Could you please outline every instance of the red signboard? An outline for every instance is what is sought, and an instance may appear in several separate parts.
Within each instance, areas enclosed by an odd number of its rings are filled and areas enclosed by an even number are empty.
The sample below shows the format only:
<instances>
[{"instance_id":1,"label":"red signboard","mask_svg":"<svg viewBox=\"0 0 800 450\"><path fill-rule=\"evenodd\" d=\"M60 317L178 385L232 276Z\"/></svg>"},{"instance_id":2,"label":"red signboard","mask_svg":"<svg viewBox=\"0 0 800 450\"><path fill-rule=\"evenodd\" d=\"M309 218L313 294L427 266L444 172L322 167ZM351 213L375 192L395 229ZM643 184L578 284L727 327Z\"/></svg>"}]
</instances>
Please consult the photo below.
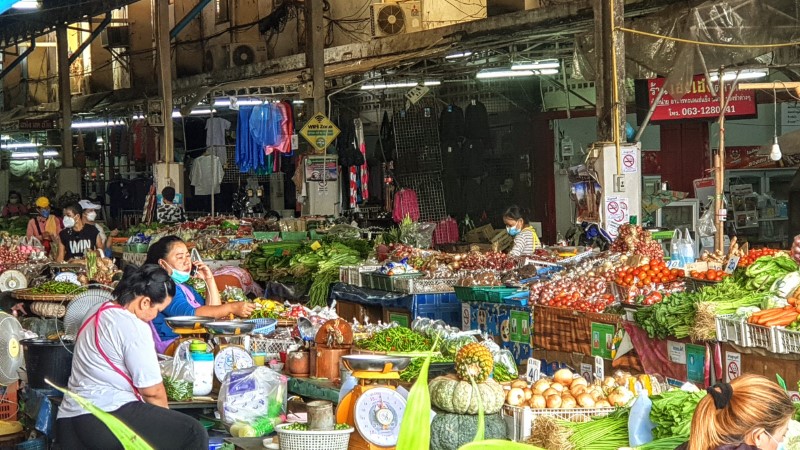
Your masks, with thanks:
<instances>
[{"instance_id":1,"label":"red signboard","mask_svg":"<svg viewBox=\"0 0 800 450\"><path fill-rule=\"evenodd\" d=\"M777 163L770 160L767 149L759 146L726 146L726 150L725 165L726 169L743 169L766 168L773 168L777 167Z\"/></svg>"},{"instance_id":2,"label":"red signboard","mask_svg":"<svg viewBox=\"0 0 800 450\"><path fill-rule=\"evenodd\" d=\"M705 77L701 75L695 75L690 91L679 100L672 97L669 92L665 92L655 110L651 120L655 121L718 118L720 114L720 100L709 92ZM745 116L755 116L757 112L755 91L736 90L731 97L726 110L726 117ZM660 89L665 83L665 78L647 79L647 87L649 100L648 105L652 105ZM726 87L730 87L729 83Z\"/></svg>"}]
</instances>

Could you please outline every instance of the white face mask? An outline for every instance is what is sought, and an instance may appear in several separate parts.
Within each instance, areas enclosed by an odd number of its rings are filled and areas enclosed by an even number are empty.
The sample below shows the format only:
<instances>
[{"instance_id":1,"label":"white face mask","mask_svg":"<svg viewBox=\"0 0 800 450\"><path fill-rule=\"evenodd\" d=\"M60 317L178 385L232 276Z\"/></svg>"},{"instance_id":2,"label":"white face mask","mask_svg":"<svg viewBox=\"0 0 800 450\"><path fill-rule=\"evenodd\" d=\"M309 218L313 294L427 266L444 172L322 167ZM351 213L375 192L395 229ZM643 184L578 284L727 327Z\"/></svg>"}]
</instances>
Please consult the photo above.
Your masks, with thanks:
<instances>
[{"instance_id":1,"label":"white face mask","mask_svg":"<svg viewBox=\"0 0 800 450\"><path fill-rule=\"evenodd\" d=\"M89 211L86 215L87 216L87 220L91 222L94 222L97 216L97 213L93 211Z\"/></svg>"},{"instance_id":2,"label":"white face mask","mask_svg":"<svg viewBox=\"0 0 800 450\"><path fill-rule=\"evenodd\" d=\"M65 228L70 228L74 227L75 223L75 219L71 217L65 216L63 219L63 224Z\"/></svg>"}]
</instances>

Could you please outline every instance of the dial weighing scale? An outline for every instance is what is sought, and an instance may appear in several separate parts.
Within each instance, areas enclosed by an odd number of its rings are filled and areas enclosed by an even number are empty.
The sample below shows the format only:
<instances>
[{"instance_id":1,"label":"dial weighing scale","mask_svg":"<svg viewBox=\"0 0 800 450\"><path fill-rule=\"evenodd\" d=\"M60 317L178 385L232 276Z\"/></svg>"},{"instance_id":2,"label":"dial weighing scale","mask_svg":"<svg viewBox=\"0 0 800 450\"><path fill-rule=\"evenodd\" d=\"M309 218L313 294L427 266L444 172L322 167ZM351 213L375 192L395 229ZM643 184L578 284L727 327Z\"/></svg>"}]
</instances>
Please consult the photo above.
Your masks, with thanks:
<instances>
[{"instance_id":1,"label":"dial weighing scale","mask_svg":"<svg viewBox=\"0 0 800 450\"><path fill-rule=\"evenodd\" d=\"M244 337L255 328L255 323L251 322L239 321L231 320L233 321L215 321L206 323L205 327L209 334L213 335L215 344L214 350L214 365L215 383L218 387L228 374L234 370L250 368L254 366L254 360L240 339Z\"/></svg>"},{"instance_id":2,"label":"dial weighing scale","mask_svg":"<svg viewBox=\"0 0 800 450\"><path fill-rule=\"evenodd\" d=\"M179 337L165 350L165 354L169 356L183 356L190 353L192 343L198 340L204 342L207 331L203 326L207 323L215 321L215 319L210 317L194 316L175 316L164 318L167 324ZM212 351L213 347L206 343L207 348L206 351Z\"/></svg>"},{"instance_id":3,"label":"dial weighing scale","mask_svg":"<svg viewBox=\"0 0 800 450\"><path fill-rule=\"evenodd\" d=\"M397 443L401 422L406 406L406 399L396 389L395 383L399 380L399 372L409 365L411 358L370 355L342 355L342 362L359 381L357 385L343 398L337 409L337 423L346 423L355 427L358 432L351 435L349 450L357 450L394 449Z\"/></svg>"}]
</instances>

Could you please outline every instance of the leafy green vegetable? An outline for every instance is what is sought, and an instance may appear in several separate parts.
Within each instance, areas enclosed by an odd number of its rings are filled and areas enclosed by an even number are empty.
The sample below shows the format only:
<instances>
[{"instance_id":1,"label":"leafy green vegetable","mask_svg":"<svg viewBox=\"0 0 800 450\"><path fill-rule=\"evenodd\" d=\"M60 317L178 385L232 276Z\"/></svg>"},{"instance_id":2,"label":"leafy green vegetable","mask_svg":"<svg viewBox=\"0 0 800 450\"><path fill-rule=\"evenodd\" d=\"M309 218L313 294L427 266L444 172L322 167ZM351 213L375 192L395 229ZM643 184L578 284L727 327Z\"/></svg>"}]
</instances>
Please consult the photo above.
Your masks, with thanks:
<instances>
[{"instance_id":1,"label":"leafy green vegetable","mask_svg":"<svg viewBox=\"0 0 800 450\"><path fill-rule=\"evenodd\" d=\"M51 386L64 394L69 396L80 406L88 411L104 423L120 442L125 450L153 450L153 448L119 419L112 415L100 409L88 400L64 388L55 385L48 380L46 380Z\"/></svg>"},{"instance_id":2,"label":"leafy green vegetable","mask_svg":"<svg viewBox=\"0 0 800 450\"><path fill-rule=\"evenodd\" d=\"M416 379L419 375L422 366L426 357L415 357L411 362L400 374L400 379L404 381L411 381ZM449 358L439 356L435 356L431 358L431 363L444 362L452 362L453 360Z\"/></svg>"},{"instance_id":3,"label":"leafy green vegetable","mask_svg":"<svg viewBox=\"0 0 800 450\"><path fill-rule=\"evenodd\" d=\"M627 447L629 442L628 429L628 409L620 409L604 417L595 418L587 422L578 423L570 422L561 422L561 424L572 431L572 435L568 438L575 449L588 450L616 450L622 447Z\"/></svg>"},{"instance_id":4,"label":"leafy green vegetable","mask_svg":"<svg viewBox=\"0 0 800 450\"><path fill-rule=\"evenodd\" d=\"M678 389L674 389L651 398L652 402L652 406L650 417L656 427L653 431L653 435L655 439L661 439L671 437L682 437L684 441L688 439L690 432L692 418L697 405L706 395L706 391L700 391L691 393Z\"/></svg>"},{"instance_id":5,"label":"leafy green vegetable","mask_svg":"<svg viewBox=\"0 0 800 450\"><path fill-rule=\"evenodd\" d=\"M408 328L402 327L393 327L379 331L368 338L356 341L355 346L362 349L374 351L395 352L410 352L425 351L431 349L431 343L429 339L414 331Z\"/></svg>"}]
</instances>

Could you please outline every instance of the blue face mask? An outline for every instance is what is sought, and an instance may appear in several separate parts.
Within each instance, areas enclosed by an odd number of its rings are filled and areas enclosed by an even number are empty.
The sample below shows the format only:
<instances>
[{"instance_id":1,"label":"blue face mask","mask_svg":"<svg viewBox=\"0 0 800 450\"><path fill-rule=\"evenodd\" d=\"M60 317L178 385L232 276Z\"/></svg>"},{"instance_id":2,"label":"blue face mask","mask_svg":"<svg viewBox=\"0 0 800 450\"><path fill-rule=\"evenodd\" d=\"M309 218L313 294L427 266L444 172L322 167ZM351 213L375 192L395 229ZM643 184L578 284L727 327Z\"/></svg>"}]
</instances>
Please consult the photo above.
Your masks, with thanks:
<instances>
[{"instance_id":1,"label":"blue face mask","mask_svg":"<svg viewBox=\"0 0 800 450\"><path fill-rule=\"evenodd\" d=\"M777 444L776 450L785 450L786 448L786 446L784 442L779 443L770 433L765 431L770 438L771 439Z\"/></svg>"},{"instance_id":2,"label":"blue face mask","mask_svg":"<svg viewBox=\"0 0 800 450\"><path fill-rule=\"evenodd\" d=\"M170 276L175 282L179 284L184 283L189 280L190 276L189 272L177 270L171 266L170 267L172 271Z\"/></svg>"},{"instance_id":3,"label":"blue face mask","mask_svg":"<svg viewBox=\"0 0 800 450\"><path fill-rule=\"evenodd\" d=\"M518 235L520 232L520 230L515 227L506 227L507 232L510 236L514 237Z\"/></svg>"},{"instance_id":4,"label":"blue face mask","mask_svg":"<svg viewBox=\"0 0 800 450\"><path fill-rule=\"evenodd\" d=\"M40 214L43 218L48 218L50 214L50 211L48 210L42 210L41 209Z\"/></svg>"}]
</instances>

